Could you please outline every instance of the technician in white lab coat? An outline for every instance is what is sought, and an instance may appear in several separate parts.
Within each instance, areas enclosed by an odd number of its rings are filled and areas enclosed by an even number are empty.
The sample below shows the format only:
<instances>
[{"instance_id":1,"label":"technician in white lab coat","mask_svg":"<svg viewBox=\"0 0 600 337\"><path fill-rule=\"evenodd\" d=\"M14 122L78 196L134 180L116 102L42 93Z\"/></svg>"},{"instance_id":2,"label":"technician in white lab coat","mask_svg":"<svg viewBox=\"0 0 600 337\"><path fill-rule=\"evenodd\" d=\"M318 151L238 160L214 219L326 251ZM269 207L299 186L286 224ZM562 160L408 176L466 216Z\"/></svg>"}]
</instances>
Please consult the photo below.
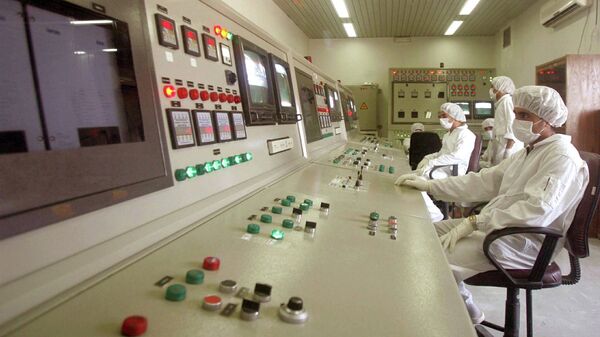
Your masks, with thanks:
<instances>
[{"instance_id":1,"label":"technician in white lab coat","mask_svg":"<svg viewBox=\"0 0 600 337\"><path fill-rule=\"evenodd\" d=\"M488 141L486 149L481 156L480 161L480 168L487 168L493 166L498 163L492 164L493 155L498 145L498 143L494 136L493 132L494 124L494 118L486 118L482 123L483 132L482 136L483 140L487 140Z\"/></svg>"},{"instance_id":2,"label":"technician in white lab coat","mask_svg":"<svg viewBox=\"0 0 600 337\"><path fill-rule=\"evenodd\" d=\"M425 130L425 128L423 124L421 123L413 123L411 126L411 135L416 132L424 132ZM405 150L406 153L408 153L410 148L410 143L411 139L412 138L408 137L403 140L403 146Z\"/></svg>"},{"instance_id":3,"label":"technician in white lab coat","mask_svg":"<svg viewBox=\"0 0 600 337\"><path fill-rule=\"evenodd\" d=\"M484 315L473 302L472 296L462 281L478 273L496 269L485 256L481 248L486 234L498 228L537 226L557 229L566 235L589 179L587 165L580 157L576 148L572 145L570 136L556 133L554 129L563 125L567 118L567 109L559 94L554 89L540 86L526 86L515 91L514 99L516 119L513 125L516 137L527 145L526 149L503 161L497 166L464 176L432 181L421 179L404 180L403 184L427 192L440 199L450 201L489 201L480 214L464 219L453 219L434 223L442 245L447 251L447 257L472 320L476 323L484 321ZM505 269L531 269L544 239L538 235L524 234L504 237L497 240L491 245L491 252ZM563 249L564 235L554 254Z\"/></svg>"},{"instance_id":4,"label":"technician in white lab coat","mask_svg":"<svg viewBox=\"0 0 600 337\"><path fill-rule=\"evenodd\" d=\"M491 87L489 91L490 97L494 102L495 112L494 129L493 134L498 146L494 147L494 151L491 155L490 166L494 166L498 164L504 159L509 157L523 148L523 143L516 138L513 131L513 123L514 119L512 94L515 90L515 86L513 82L509 77L503 76L493 77L491 83Z\"/></svg>"}]
</instances>

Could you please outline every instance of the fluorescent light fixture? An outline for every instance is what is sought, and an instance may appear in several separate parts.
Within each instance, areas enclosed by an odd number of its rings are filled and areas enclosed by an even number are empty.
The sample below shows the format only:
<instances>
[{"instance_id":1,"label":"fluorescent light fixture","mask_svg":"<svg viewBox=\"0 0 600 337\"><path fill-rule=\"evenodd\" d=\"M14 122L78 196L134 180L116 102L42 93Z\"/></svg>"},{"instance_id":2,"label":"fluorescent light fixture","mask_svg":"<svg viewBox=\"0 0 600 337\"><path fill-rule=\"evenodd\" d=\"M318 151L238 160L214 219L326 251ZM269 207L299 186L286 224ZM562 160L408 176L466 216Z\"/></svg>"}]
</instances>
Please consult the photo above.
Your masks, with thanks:
<instances>
[{"instance_id":1,"label":"fluorescent light fixture","mask_svg":"<svg viewBox=\"0 0 600 337\"><path fill-rule=\"evenodd\" d=\"M465 4L463 6L459 14L462 15L469 15L474 9L480 1L481 0L467 0Z\"/></svg>"},{"instance_id":2,"label":"fluorescent light fixture","mask_svg":"<svg viewBox=\"0 0 600 337\"><path fill-rule=\"evenodd\" d=\"M113 24L113 20L73 20L75 21L70 21L70 24L75 25L98 25L109 24Z\"/></svg>"},{"instance_id":3,"label":"fluorescent light fixture","mask_svg":"<svg viewBox=\"0 0 600 337\"><path fill-rule=\"evenodd\" d=\"M73 53L76 55L83 55L87 53L84 51L74 51Z\"/></svg>"},{"instance_id":4,"label":"fluorescent light fixture","mask_svg":"<svg viewBox=\"0 0 600 337\"><path fill-rule=\"evenodd\" d=\"M103 52L115 52L119 51L115 48L105 48L107 49L102 49Z\"/></svg>"},{"instance_id":5,"label":"fluorescent light fixture","mask_svg":"<svg viewBox=\"0 0 600 337\"><path fill-rule=\"evenodd\" d=\"M444 35L453 35L458 29L461 25L462 25L463 21L458 21L454 20L448 28Z\"/></svg>"},{"instance_id":6,"label":"fluorescent light fixture","mask_svg":"<svg viewBox=\"0 0 600 337\"><path fill-rule=\"evenodd\" d=\"M352 23L344 23L343 25L345 30L348 37L357 37L354 27Z\"/></svg>"},{"instance_id":7,"label":"fluorescent light fixture","mask_svg":"<svg viewBox=\"0 0 600 337\"><path fill-rule=\"evenodd\" d=\"M334 7L337 13L340 18L349 18L349 14L344 0L331 0Z\"/></svg>"}]
</instances>

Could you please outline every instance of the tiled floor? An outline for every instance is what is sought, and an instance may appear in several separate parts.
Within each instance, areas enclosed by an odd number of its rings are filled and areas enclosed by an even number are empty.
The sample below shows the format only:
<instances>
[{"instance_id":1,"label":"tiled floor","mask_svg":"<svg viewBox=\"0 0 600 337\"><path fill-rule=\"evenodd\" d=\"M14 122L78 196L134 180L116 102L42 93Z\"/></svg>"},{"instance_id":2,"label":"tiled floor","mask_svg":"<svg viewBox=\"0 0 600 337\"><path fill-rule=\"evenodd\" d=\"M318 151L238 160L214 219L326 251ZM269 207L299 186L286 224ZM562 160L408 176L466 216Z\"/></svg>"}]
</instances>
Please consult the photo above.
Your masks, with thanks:
<instances>
[{"instance_id":1,"label":"tiled floor","mask_svg":"<svg viewBox=\"0 0 600 337\"><path fill-rule=\"evenodd\" d=\"M581 260L582 276L580 282L576 285L533 291L534 337L566 337L575 336L579 337L600 336L600 240L590 240L590 257ZM504 320L504 314L505 290L500 288L482 287L470 287L476 301L484 312L488 321L503 324ZM520 336L526 336L525 299L525 292L521 290L521 325ZM562 253L558 260L564 275L569 271L568 255ZM493 332L493 336L502 336L501 332Z\"/></svg>"}]
</instances>

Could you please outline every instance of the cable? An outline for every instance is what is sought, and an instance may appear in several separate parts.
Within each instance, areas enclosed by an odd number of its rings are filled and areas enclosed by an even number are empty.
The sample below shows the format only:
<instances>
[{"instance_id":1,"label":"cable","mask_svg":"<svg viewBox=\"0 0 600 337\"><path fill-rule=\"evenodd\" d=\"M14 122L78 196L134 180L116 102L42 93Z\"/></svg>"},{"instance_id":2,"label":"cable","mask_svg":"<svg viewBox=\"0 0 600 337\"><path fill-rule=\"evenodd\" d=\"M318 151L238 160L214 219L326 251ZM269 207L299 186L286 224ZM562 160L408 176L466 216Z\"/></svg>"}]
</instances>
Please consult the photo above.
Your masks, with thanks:
<instances>
[{"instance_id":1,"label":"cable","mask_svg":"<svg viewBox=\"0 0 600 337\"><path fill-rule=\"evenodd\" d=\"M586 15L586 19L584 25L580 38L580 41L578 47L577 52L578 56L580 53L581 45L583 40L584 34L586 30L589 19L591 12L591 8L588 9L588 14Z\"/></svg>"}]
</instances>

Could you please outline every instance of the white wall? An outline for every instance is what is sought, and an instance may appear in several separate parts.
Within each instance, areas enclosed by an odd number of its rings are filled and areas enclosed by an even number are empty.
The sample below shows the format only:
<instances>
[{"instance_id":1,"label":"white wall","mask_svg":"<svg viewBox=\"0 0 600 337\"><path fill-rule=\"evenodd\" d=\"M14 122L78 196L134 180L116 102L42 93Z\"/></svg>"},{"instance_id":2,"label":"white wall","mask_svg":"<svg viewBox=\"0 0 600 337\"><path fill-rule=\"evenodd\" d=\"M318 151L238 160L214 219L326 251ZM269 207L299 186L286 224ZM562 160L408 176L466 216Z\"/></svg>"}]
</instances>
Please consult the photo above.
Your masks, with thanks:
<instances>
[{"instance_id":1,"label":"white wall","mask_svg":"<svg viewBox=\"0 0 600 337\"><path fill-rule=\"evenodd\" d=\"M546 28L541 25L539 17L540 9L547 0L539 0L521 15L506 25L496 36L497 64L498 73L511 77L517 86L530 85L535 84L535 66L548 62L568 54L578 54L578 48L581 54L600 53L600 30L596 42L592 42L592 33L595 23L595 5L590 9L579 13L555 28ZM510 47L502 48L502 32L507 26L511 27L512 42ZM585 21L589 14L589 19L584 31ZM581 39L581 47L579 47Z\"/></svg>"},{"instance_id":2,"label":"white wall","mask_svg":"<svg viewBox=\"0 0 600 337\"><path fill-rule=\"evenodd\" d=\"M378 83L383 95L382 104L377 108L387 121L390 111L390 86L388 74L389 68L398 67L439 67L440 62L444 62L446 68L478 68L492 68L496 66L495 37L443 37L413 38L411 42L405 43L395 43L392 38L323 39L309 39L309 53L312 57L315 64L336 79L346 85L361 84L365 82L373 82ZM383 136L387 135L387 123L383 123Z\"/></svg>"},{"instance_id":3,"label":"white wall","mask_svg":"<svg viewBox=\"0 0 600 337\"><path fill-rule=\"evenodd\" d=\"M267 31L277 40L284 45L293 48L291 49L301 55L307 55L309 39L281 9L271 0L222 0L240 14L261 28Z\"/></svg>"}]
</instances>

